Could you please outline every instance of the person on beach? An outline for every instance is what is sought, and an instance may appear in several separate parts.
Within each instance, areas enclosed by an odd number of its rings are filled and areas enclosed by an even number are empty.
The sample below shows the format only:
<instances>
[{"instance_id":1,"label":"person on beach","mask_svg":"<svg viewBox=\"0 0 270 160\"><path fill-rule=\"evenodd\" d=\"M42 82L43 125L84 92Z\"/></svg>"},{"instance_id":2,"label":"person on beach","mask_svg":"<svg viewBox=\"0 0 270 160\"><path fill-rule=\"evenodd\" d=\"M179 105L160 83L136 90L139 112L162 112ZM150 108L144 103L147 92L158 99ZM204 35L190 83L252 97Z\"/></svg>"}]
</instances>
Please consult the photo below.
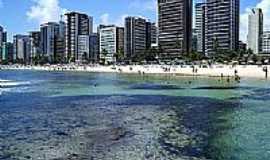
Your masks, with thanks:
<instances>
[{"instance_id":1,"label":"person on beach","mask_svg":"<svg viewBox=\"0 0 270 160\"><path fill-rule=\"evenodd\" d=\"M238 72L236 69L234 72L235 76L237 76Z\"/></svg>"},{"instance_id":2,"label":"person on beach","mask_svg":"<svg viewBox=\"0 0 270 160\"><path fill-rule=\"evenodd\" d=\"M230 77L228 75L227 80L227 82L230 83Z\"/></svg>"},{"instance_id":3,"label":"person on beach","mask_svg":"<svg viewBox=\"0 0 270 160\"><path fill-rule=\"evenodd\" d=\"M265 78L268 78L268 68L266 67L264 67L263 70L265 73Z\"/></svg>"}]
</instances>

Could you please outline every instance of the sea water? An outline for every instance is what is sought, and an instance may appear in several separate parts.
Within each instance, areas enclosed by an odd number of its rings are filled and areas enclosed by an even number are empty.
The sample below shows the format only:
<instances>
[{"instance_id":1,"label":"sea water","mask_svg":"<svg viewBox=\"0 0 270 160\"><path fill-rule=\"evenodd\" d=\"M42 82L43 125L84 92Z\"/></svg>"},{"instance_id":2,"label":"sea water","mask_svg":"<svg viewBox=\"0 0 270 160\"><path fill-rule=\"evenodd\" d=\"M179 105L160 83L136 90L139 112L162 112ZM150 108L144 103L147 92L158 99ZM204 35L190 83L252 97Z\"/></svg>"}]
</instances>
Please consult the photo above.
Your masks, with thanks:
<instances>
[{"instance_id":1,"label":"sea water","mask_svg":"<svg viewBox=\"0 0 270 160\"><path fill-rule=\"evenodd\" d=\"M0 71L0 160L65 160L69 159L88 160L143 160L175 160L179 159L210 160L265 160L270 159L270 81L262 79L243 79L238 83L231 79L192 77L184 77L153 75L146 75L91 73L59 72L19 71Z\"/></svg>"}]
</instances>

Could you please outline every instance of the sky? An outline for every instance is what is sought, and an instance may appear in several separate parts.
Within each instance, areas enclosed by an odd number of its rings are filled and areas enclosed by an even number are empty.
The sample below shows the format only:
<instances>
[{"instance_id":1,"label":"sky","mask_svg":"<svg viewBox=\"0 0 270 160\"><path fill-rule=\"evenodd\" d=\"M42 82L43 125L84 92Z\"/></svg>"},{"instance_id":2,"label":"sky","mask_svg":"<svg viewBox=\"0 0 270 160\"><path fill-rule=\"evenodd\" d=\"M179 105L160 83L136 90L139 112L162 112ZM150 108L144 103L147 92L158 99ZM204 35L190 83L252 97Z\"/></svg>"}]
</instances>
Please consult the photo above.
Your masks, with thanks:
<instances>
[{"instance_id":1,"label":"sky","mask_svg":"<svg viewBox=\"0 0 270 160\"><path fill-rule=\"evenodd\" d=\"M4 27L7 31L9 36L8 36L11 41L14 34L25 34L31 31L38 30L40 24L45 22L52 21L57 21L60 19L60 15L66 12L71 11L77 11L85 13L94 17L94 21L95 27L99 24L115 24L121 26L123 25L123 20L127 15L134 16L141 16L146 18L152 21L156 21L156 0L0 0L0 25ZM248 17L248 12L249 14L251 8L258 7L263 9L264 14L264 18L265 28L270 28L270 0L241 0L240 33L240 40L246 41ZM198 2L202 0L197 0ZM196 0L194 0L195 4Z\"/></svg>"}]
</instances>

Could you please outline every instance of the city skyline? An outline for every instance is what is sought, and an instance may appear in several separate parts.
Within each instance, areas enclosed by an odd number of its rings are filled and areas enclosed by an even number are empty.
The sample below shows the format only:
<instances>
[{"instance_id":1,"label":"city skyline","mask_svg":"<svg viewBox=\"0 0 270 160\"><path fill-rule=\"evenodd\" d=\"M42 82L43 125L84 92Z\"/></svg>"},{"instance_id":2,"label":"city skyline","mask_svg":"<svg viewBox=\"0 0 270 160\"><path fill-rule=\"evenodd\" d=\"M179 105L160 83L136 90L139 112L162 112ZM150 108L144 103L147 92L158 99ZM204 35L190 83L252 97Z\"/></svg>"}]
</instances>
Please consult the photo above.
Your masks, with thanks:
<instances>
[{"instance_id":1,"label":"city skyline","mask_svg":"<svg viewBox=\"0 0 270 160\"><path fill-rule=\"evenodd\" d=\"M114 1L105 2L109 4L104 6L105 0L96 1L94 5L88 0L87 1L77 0L75 3L75 0L65 1L67 0L29 0L25 1L13 0L13 4L9 1L5 0L0 0L0 24L7 30L8 34L8 40L11 41L14 34L25 34L38 29L41 23L45 23L51 21L56 21L60 20L60 15L68 11L77 11L82 12L94 17L94 30L96 30L96 26L100 24L114 24L120 26L124 26L124 18L127 16L141 16L146 18L152 21L156 21L156 0L138 0L132 1L120 0L116 2ZM240 39L245 41L248 29L247 24L248 15L251 8L258 7L262 8L264 14L265 20L265 28L268 28L270 25L269 21L270 13L270 1L265 0L261 0L245 1L241 0L240 20L241 18L240 27ZM201 2L203 0L194 0L193 4L194 6L197 2ZM16 12L8 12L13 9L16 8Z\"/></svg>"}]
</instances>

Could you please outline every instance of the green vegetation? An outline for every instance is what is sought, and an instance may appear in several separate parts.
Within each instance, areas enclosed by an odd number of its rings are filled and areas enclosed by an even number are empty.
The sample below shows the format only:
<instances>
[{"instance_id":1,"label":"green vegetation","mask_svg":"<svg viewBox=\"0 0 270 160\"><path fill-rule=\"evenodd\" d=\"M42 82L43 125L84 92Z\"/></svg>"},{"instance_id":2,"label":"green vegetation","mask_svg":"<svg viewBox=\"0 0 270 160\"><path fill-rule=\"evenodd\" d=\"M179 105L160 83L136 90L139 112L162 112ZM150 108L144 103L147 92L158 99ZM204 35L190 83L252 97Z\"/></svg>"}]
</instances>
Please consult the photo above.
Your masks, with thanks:
<instances>
[{"instance_id":1,"label":"green vegetation","mask_svg":"<svg viewBox=\"0 0 270 160\"><path fill-rule=\"evenodd\" d=\"M117 63L118 62L119 62L123 61L125 57L124 53L124 49L122 47L115 55Z\"/></svg>"}]
</instances>

